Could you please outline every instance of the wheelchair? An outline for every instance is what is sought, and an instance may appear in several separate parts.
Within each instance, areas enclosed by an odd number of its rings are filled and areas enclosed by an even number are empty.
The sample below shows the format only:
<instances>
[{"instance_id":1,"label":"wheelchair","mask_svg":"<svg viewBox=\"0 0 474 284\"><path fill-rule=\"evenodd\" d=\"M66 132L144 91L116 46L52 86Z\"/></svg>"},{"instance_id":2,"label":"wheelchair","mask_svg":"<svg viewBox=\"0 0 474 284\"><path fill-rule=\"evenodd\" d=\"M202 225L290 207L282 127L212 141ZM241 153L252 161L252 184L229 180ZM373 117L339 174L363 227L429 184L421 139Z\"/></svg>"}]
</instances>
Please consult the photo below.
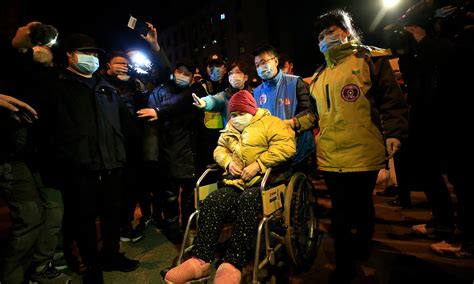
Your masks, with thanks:
<instances>
[{"instance_id":1,"label":"wheelchair","mask_svg":"<svg viewBox=\"0 0 474 284\"><path fill-rule=\"evenodd\" d=\"M274 267L277 263L277 254L285 248L287 258L289 258L295 271L300 272L308 270L316 257L321 239L321 232L319 226L319 219L317 215L317 201L313 193L312 183L306 175L300 172L293 173L287 182L282 182L271 185L269 181L272 169L268 168L260 183L263 210L262 217L257 230L254 261L252 275L252 283L259 283L259 273L265 266L270 265ZM189 240L193 221L197 223L200 211L200 203L205 197L218 188L218 182L209 182L209 175L220 176L216 173L223 172L217 164L207 168L197 181L194 191L195 203L195 211L189 216L176 265L182 264L185 255L191 251L193 246ZM276 279L273 275L269 281L274 284Z\"/></svg>"}]
</instances>

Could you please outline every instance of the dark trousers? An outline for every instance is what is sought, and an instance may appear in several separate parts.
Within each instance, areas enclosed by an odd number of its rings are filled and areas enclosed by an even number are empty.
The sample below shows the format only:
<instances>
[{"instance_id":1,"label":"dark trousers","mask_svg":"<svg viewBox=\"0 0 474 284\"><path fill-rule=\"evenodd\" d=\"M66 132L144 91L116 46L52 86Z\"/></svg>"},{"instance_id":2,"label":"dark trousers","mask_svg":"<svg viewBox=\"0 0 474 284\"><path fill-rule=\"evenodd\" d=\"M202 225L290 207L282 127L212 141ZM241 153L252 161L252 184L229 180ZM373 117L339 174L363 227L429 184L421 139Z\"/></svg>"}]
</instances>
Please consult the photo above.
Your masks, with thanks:
<instances>
[{"instance_id":1,"label":"dark trousers","mask_svg":"<svg viewBox=\"0 0 474 284\"><path fill-rule=\"evenodd\" d=\"M192 254L206 262L210 262L214 259L214 255L218 239L225 223L229 218L231 213L235 212L235 226L224 260L230 263L240 270L247 264L247 254L250 248L253 247L253 241L256 235L262 209L262 205L260 187L256 187L244 190L228 187L224 187L212 192L202 203L198 226L198 234L194 243L195 245Z\"/></svg>"},{"instance_id":2,"label":"dark trousers","mask_svg":"<svg viewBox=\"0 0 474 284\"><path fill-rule=\"evenodd\" d=\"M444 160L440 148L429 147L430 139L412 140L409 145L410 161L410 179L412 184L417 188L421 188L425 194L431 207L434 224L441 230L451 231L454 226L454 209L450 193L446 183L443 177L445 170Z\"/></svg>"},{"instance_id":3,"label":"dark trousers","mask_svg":"<svg viewBox=\"0 0 474 284\"><path fill-rule=\"evenodd\" d=\"M407 149L409 141L406 139L401 142L403 146L402 147L399 152L396 153L393 158L394 160L394 165L396 174L398 189L398 194L401 201L406 202L410 202L411 187L409 175L410 175L409 154Z\"/></svg>"},{"instance_id":4,"label":"dark trousers","mask_svg":"<svg viewBox=\"0 0 474 284\"><path fill-rule=\"evenodd\" d=\"M3 250L2 259L0 262L0 283L23 283L26 271L31 264L33 252L44 223L44 209L36 186L31 172L23 161L14 161L9 163L0 164L0 194L5 198L10 211L12 225L10 235L6 244L2 244Z\"/></svg>"},{"instance_id":5,"label":"dark trousers","mask_svg":"<svg viewBox=\"0 0 474 284\"><path fill-rule=\"evenodd\" d=\"M452 167L448 172L448 178L453 187L457 197L457 211L459 227L462 231L462 240L470 249L474 250L474 223L472 220L472 216L474 216L474 191L472 188L472 180L471 183L469 177L470 173L468 165Z\"/></svg>"},{"instance_id":6,"label":"dark trousers","mask_svg":"<svg viewBox=\"0 0 474 284\"><path fill-rule=\"evenodd\" d=\"M443 177L443 171L438 161L435 161L427 159L425 163L419 166L417 169L413 169L411 173L416 176L413 177L415 186L423 189L432 210L432 214L435 225L450 231L454 226L454 209L450 193L446 183Z\"/></svg>"},{"instance_id":7,"label":"dark trousers","mask_svg":"<svg viewBox=\"0 0 474 284\"><path fill-rule=\"evenodd\" d=\"M34 177L38 187L43 204L45 213L45 222L37 241L33 258L34 263L38 266L45 266L52 260L58 244L58 239L62 226L62 221L64 209L61 192L57 189L49 188L44 186L39 175L35 174Z\"/></svg>"},{"instance_id":8,"label":"dark trousers","mask_svg":"<svg viewBox=\"0 0 474 284\"><path fill-rule=\"evenodd\" d=\"M72 172L63 175L65 184L61 187L64 203L64 236L66 245L72 239L76 240L78 245L84 265L97 265L98 259L96 220L99 216L101 234L103 243L102 252L106 255L112 255L119 252L120 223L121 185L121 169L106 171L90 171Z\"/></svg>"},{"instance_id":9,"label":"dark trousers","mask_svg":"<svg viewBox=\"0 0 474 284\"><path fill-rule=\"evenodd\" d=\"M150 209L151 203L151 194L147 199L146 196L146 186L145 182L146 180L143 175L143 166L139 164L134 164L132 165L127 165L123 172L122 200L121 211L121 228L124 229L131 228L131 224L134 219L134 215L137 203L137 202L142 206L143 204L142 215L147 216L151 215Z\"/></svg>"},{"instance_id":10,"label":"dark trousers","mask_svg":"<svg viewBox=\"0 0 474 284\"><path fill-rule=\"evenodd\" d=\"M327 172L323 172L325 182L331 196L332 207L331 212L331 226L335 246L336 262L336 268L339 273L349 275L353 270L354 260L359 259L367 259L370 254L371 244L374 232L375 222L375 211L372 196L376 182L378 171L369 171L367 172L353 172L347 173ZM351 230L355 226L356 232L354 236Z\"/></svg>"},{"instance_id":11,"label":"dark trousers","mask_svg":"<svg viewBox=\"0 0 474 284\"><path fill-rule=\"evenodd\" d=\"M161 220L163 214L165 222L171 223L179 221L180 212L181 210L182 225L186 225L189 217L194 210L194 189L196 180L192 178L164 178L164 179L160 186L154 194L153 203L153 219L156 221ZM181 194L181 209L180 211L179 197Z\"/></svg>"}]
</instances>

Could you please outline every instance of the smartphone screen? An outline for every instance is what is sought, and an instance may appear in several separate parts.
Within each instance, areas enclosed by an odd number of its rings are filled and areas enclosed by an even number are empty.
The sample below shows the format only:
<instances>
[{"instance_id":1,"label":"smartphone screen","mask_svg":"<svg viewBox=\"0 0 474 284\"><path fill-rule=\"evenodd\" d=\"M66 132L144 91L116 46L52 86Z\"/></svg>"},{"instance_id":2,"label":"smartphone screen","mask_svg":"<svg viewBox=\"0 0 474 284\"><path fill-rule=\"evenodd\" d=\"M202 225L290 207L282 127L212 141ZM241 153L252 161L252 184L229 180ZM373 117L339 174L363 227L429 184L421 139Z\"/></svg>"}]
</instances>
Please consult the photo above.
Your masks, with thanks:
<instances>
[{"instance_id":1,"label":"smartphone screen","mask_svg":"<svg viewBox=\"0 0 474 284\"><path fill-rule=\"evenodd\" d=\"M130 15L130 17L127 26L132 29L136 31L142 35L145 36L148 34L149 30L149 29L147 25L144 21L138 19Z\"/></svg>"}]
</instances>

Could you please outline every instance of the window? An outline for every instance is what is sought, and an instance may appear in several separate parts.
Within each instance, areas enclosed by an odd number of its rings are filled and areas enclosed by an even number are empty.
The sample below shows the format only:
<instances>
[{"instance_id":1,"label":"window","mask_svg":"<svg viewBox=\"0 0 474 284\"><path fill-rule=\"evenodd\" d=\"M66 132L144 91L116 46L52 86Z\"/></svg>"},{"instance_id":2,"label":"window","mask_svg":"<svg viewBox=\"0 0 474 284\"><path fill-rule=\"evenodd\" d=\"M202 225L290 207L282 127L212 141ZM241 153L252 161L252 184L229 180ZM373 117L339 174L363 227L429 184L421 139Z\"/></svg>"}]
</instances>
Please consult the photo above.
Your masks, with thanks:
<instances>
[{"instance_id":1,"label":"window","mask_svg":"<svg viewBox=\"0 0 474 284\"><path fill-rule=\"evenodd\" d=\"M226 16L225 13L221 13L220 16L220 20L225 20Z\"/></svg>"}]
</instances>

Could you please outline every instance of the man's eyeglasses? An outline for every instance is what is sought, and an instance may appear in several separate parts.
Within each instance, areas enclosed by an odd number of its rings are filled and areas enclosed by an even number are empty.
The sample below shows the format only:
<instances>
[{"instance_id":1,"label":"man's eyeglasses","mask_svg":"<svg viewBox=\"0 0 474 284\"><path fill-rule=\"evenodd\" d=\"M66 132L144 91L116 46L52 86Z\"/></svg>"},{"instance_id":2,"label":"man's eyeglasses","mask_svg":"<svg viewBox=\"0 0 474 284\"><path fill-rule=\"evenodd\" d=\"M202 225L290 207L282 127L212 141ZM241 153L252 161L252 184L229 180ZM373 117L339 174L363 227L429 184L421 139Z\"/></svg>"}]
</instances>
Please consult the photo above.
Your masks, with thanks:
<instances>
[{"instance_id":1,"label":"man's eyeglasses","mask_svg":"<svg viewBox=\"0 0 474 284\"><path fill-rule=\"evenodd\" d=\"M271 60L275 59L277 57L274 57L270 58L265 60L265 59L260 60L260 61L255 63L256 68L258 68L260 66L265 64Z\"/></svg>"}]
</instances>

